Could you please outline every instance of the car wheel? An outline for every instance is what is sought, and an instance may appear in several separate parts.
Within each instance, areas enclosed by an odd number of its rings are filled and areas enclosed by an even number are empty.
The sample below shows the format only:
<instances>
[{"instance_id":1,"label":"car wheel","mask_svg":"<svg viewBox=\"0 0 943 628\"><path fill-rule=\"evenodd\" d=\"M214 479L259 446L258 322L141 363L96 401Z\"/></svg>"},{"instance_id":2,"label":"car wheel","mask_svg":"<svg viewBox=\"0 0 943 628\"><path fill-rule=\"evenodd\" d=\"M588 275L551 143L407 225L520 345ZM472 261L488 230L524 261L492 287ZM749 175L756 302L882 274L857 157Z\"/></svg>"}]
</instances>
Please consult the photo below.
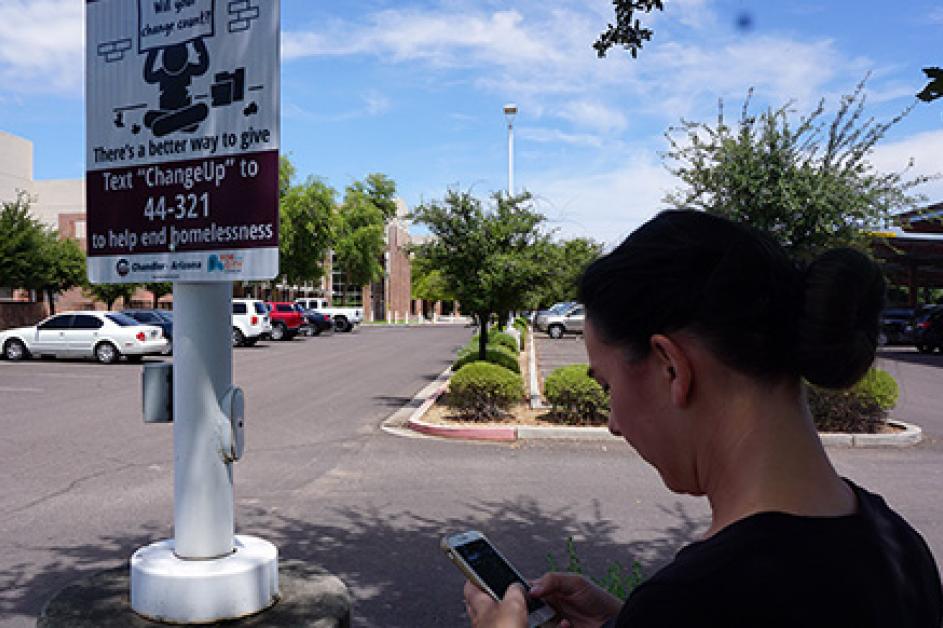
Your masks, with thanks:
<instances>
[{"instance_id":1,"label":"car wheel","mask_svg":"<svg viewBox=\"0 0 943 628\"><path fill-rule=\"evenodd\" d=\"M309 328L309 335L312 336L316 336L320 335L322 331L320 327L312 326L314 327Z\"/></svg>"},{"instance_id":2,"label":"car wheel","mask_svg":"<svg viewBox=\"0 0 943 628\"><path fill-rule=\"evenodd\" d=\"M239 329L234 327L232 330L232 347L240 346L245 344L245 337L243 333Z\"/></svg>"},{"instance_id":3,"label":"car wheel","mask_svg":"<svg viewBox=\"0 0 943 628\"><path fill-rule=\"evenodd\" d=\"M3 354L6 359L13 361L17 361L26 358L29 354L23 342L17 339L9 339L3 349Z\"/></svg>"},{"instance_id":4,"label":"car wheel","mask_svg":"<svg viewBox=\"0 0 943 628\"><path fill-rule=\"evenodd\" d=\"M272 340L276 341L280 341L285 339L287 334L287 329L283 323L277 323L273 325L271 334Z\"/></svg>"},{"instance_id":5,"label":"car wheel","mask_svg":"<svg viewBox=\"0 0 943 628\"><path fill-rule=\"evenodd\" d=\"M99 363L106 364L112 364L119 358L120 354L114 345L108 342L103 342L95 346L94 352L94 356Z\"/></svg>"},{"instance_id":6,"label":"car wheel","mask_svg":"<svg viewBox=\"0 0 943 628\"><path fill-rule=\"evenodd\" d=\"M563 326L559 325L551 325L548 330L548 334L551 338L556 339L562 338L564 334L564 330Z\"/></svg>"},{"instance_id":7,"label":"car wheel","mask_svg":"<svg viewBox=\"0 0 943 628\"><path fill-rule=\"evenodd\" d=\"M352 328L348 320L344 317L336 317L334 320L334 327L336 331L343 332L349 332Z\"/></svg>"}]
</instances>

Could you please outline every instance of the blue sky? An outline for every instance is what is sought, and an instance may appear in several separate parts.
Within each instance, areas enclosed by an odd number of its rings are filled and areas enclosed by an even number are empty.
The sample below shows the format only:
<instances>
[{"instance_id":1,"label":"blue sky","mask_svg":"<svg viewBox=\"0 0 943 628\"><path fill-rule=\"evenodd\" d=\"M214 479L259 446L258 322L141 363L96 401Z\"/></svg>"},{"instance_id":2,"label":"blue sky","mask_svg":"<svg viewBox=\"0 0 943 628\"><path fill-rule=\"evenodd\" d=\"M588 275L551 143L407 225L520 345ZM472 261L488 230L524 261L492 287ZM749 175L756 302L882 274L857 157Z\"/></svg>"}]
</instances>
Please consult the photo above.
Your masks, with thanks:
<instances>
[{"instance_id":1,"label":"blue sky","mask_svg":"<svg viewBox=\"0 0 943 628\"><path fill-rule=\"evenodd\" d=\"M609 0L431 1L377 0L282 0L282 146L302 176L320 176L338 190L371 172L384 172L395 180L408 205L442 197L448 187L470 189L482 198L506 185L506 125L501 106L514 101L521 110L515 122L515 185L534 193L539 208L563 237L587 236L606 243L615 242L662 207L661 198L677 184L661 163L665 129L683 118L706 121L716 117L717 98L723 98L731 115L736 115L748 87L756 88L755 107L793 100L798 111L809 111L823 95L831 106L869 72L869 113L884 120L913 103L924 82L920 67L943 64L943 7L937 2L912 0L894 5L874 0L666 0L666 11L646 18L656 34L635 61L619 50L600 61L590 45L613 17ZM36 178L78 178L84 173L83 3L78 0L0 0L0 129L34 141ZM920 105L891 133L871 158L881 170L901 170L914 158L914 173L943 172L943 101ZM931 201L943 201L943 182L924 187ZM738 27L742 14L750 16L750 29Z\"/></svg>"}]
</instances>

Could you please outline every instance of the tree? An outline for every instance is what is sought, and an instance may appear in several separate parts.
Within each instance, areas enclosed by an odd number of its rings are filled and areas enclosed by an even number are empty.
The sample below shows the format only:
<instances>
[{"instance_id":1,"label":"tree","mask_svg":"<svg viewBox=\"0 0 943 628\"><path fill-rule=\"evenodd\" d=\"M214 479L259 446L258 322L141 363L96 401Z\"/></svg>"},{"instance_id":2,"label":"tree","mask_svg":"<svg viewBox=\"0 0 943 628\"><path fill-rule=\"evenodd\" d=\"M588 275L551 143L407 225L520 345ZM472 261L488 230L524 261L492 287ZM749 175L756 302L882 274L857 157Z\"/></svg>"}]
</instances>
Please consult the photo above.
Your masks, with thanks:
<instances>
[{"instance_id":1,"label":"tree","mask_svg":"<svg viewBox=\"0 0 943 628\"><path fill-rule=\"evenodd\" d=\"M812 112L793 123L790 104L755 115L750 113L751 89L744 103L736 127L727 126L721 101L716 125L684 121L666 133L670 148L666 155L669 170L687 186L668 195L665 201L676 208L696 208L750 224L769 233L799 259L810 259L823 249L840 245L863 246L867 231L885 226L893 211L916 206L924 198L910 191L931 178L923 176L905 180L906 172L879 173L867 159L871 151L891 127L900 122L910 109L883 123L865 117L864 79L851 94L843 96L832 121L823 123L824 98Z\"/></svg>"},{"instance_id":2,"label":"tree","mask_svg":"<svg viewBox=\"0 0 943 628\"><path fill-rule=\"evenodd\" d=\"M939 67L928 67L923 69L923 71L929 81L927 85L915 96L925 102L930 102L943 96L943 70Z\"/></svg>"},{"instance_id":3,"label":"tree","mask_svg":"<svg viewBox=\"0 0 943 628\"><path fill-rule=\"evenodd\" d=\"M336 218L335 205L336 191L319 178L309 177L304 184L290 186L282 197L280 203L280 234L279 238L280 260L280 271L290 285L318 281L324 274L324 260L331 246L336 230Z\"/></svg>"},{"instance_id":4,"label":"tree","mask_svg":"<svg viewBox=\"0 0 943 628\"><path fill-rule=\"evenodd\" d=\"M615 24L609 23L606 31L602 32L593 46L599 58L603 58L611 47L620 46L628 50L633 58L637 58L638 51L642 48L644 42L650 41L654 31L647 28L642 27L638 19L633 20L635 10L649 13L654 10L663 10L663 0L613 0L615 15Z\"/></svg>"},{"instance_id":5,"label":"tree","mask_svg":"<svg viewBox=\"0 0 943 628\"><path fill-rule=\"evenodd\" d=\"M41 288L44 280L44 265L47 260L46 251L48 244L48 236L42 224L29 214L29 196L24 192L19 192L13 202L5 202L0 205L0 285L14 288L37 289Z\"/></svg>"},{"instance_id":6,"label":"tree","mask_svg":"<svg viewBox=\"0 0 943 628\"><path fill-rule=\"evenodd\" d=\"M29 214L29 195L20 192L14 202L4 202L0 208L0 252L0 285L42 291L48 300L50 314L55 312L54 294L82 284L85 278L85 256L75 241L68 239L61 240L56 231L44 225Z\"/></svg>"},{"instance_id":7,"label":"tree","mask_svg":"<svg viewBox=\"0 0 943 628\"><path fill-rule=\"evenodd\" d=\"M105 303L106 309L111 310L114 304L118 299L122 299L125 306L130 306L131 299L138 285L136 284L88 284L82 289L89 298Z\"/></svg>"},{"instance_id":8,"label":"tree","mask_svg":"<svg viewBox=\"0 0 943 628\"><path fill-rule=\"evenodd\" d=\"M538 285L529 293L527 306L530 310L560 302L576 300L578 280L587 266L601 254L603 245L587 238L576 238L560 242L550 243L546 254L549 260L549 265L553 270L543 285Z\"/></svg>"},{"instance_id":9,"label":"tree","mask_svg":"<svg viewBox=\"0 0 943 628\"><path fill-rule=\"evenodd\" d=\"M157 282L153 283L148 283L144 284L144 288L152 293L152 307L157 310L159 303L159 299L163 296L172 292L173 288L173 284L170 282Z\"/></svg>"},{"instance_id":10,"label":"tree","mask_svg":"<svg viewBox=\"0 0 943 628\"><path fill-rule=\"evenodd\" d=\"M86 280L86 256L76 241L70 238L60 239L57 232L53 230L47 230L45 234L45 241L42 252L44 260L41 287L46 295L50 314L55 314L55 295L74 287L82 285Z\"/></svg>"},{"instance_id":11,"label":"tree","mask_svg":"<svg viewBox=\"0 0 943 628\"><path fill-rule=\"evenodd\" d=\"M415 220L429 227L433 237L430 241L414 248L417 258L442 273L448 288L462 304L463 309L475 313L480 327L479 342L479 358L485 359L489 321L492 314L503 314L523 307L529 290L535 285L542 284L552 271L544 254L549 237L538 229L546 219L531 208L529 193L512 197L496 192L492 197L494 205L487 211L480 201L469 194L450 190L442 202L435 201L419 206L414 213Z\"/></svg>"},{"instance_id":12,"label":"tree","mask_svg":"<svg viewBox=\"0 0 943 628\"><path fill-rule=\"evenodd\" d=\"M297 170L286 155L281 155L279 161L279 197L282 198L287 194L291 186Z\"/></svg>"},{"instance_id":13,"label":"tree","mask_svg":"<svg viewBox=\"0 0 943 628\"><path fill-rule=\"evenodd\" d=\"M411 265L411 298L429 301L448 301L455 300L454 294L449 290L448 281L442 272L431 265L430 260L422 256L414 256Z\"/></svg>"},{"instance_id":14,"label":"tree","mask_svg":"<svg viewBox=\"0 0 943 628\"><path fill-rule=\"evenodd\" d=\"M386 224L396 213L395 193L396 189L395 183L384 175L375 173L367 176L364 181L357 181L346 188L344 199L338 211L338 232L334 248L336 263L346 276L345 285L363 285L377 281L382 277L384 270L381 260L386 246L385 237Z\"/></svg>"}]
</instances>

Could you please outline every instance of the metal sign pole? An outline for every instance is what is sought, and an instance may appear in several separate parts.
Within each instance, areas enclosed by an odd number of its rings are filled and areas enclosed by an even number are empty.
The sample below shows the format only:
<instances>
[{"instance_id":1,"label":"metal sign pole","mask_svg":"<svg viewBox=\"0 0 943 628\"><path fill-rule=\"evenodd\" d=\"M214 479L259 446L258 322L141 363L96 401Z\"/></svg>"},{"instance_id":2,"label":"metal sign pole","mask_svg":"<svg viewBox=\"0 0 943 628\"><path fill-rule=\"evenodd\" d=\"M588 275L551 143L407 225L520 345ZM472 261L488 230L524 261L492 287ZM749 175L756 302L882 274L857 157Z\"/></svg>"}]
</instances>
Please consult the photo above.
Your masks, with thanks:
<instances>
[{"instance_id":1,"label":"metal sign pole","mask_svg":"<svg viewBox=\"0 0 943 628\"><path fill-rule=\"evenodd\" d=\"M231 283L196 284L174 283L174 315L175 363L173 376L174 404L174 531L175 553L179 558L204 559L225 556L233 551L234 519L232 462L225 459L220 450L220 426L228 427L230 420L220 405L232 386L231 307Z\"/></svg>"},{"instance_id":2,"label":"metal sign pole","mask_svg":"<svg viewBox=\"0 0 943 628\"><path fill-rule=\"evenodd\" d=\"M175 623L208 623L251 615L273 605L278 596L278 559L276 546L260 538L234 534L233 463L242 456L244 403L242 391L232 385L231 282L270 279L278 275L279 0L98 0L86 3L86 180L89 280L94 283L174 282L174 361L171 387L164 365L145 377L145 421L174 421L174 537L138 549L131 558L131 608L143 617ZM173 394L172 413L164 396Z\"/></svg>"}]
</instances>

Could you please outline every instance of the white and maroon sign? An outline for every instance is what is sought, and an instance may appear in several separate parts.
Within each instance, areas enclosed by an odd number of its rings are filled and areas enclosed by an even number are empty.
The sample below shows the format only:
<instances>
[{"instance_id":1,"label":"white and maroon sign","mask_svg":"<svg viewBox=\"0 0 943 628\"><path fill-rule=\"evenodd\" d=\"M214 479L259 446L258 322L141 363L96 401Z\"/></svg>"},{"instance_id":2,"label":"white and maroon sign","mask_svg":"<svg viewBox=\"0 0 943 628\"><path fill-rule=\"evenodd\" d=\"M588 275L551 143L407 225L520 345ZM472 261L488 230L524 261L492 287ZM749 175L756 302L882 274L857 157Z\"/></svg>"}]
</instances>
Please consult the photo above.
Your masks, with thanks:
<instances>
[{"instance_id":1,"label":"white and maroon sign","mask_svg":"<svg viewBox=\"0 0 943 628\"><path fill-rule=\"evenodd\" d=\"M279 0L86 0L87 75L86 96L87 143L86 174L88 273L92 283L130 283L172 281L224 281L274 278L278 272Z\"/></svg>"}]
</instances>

